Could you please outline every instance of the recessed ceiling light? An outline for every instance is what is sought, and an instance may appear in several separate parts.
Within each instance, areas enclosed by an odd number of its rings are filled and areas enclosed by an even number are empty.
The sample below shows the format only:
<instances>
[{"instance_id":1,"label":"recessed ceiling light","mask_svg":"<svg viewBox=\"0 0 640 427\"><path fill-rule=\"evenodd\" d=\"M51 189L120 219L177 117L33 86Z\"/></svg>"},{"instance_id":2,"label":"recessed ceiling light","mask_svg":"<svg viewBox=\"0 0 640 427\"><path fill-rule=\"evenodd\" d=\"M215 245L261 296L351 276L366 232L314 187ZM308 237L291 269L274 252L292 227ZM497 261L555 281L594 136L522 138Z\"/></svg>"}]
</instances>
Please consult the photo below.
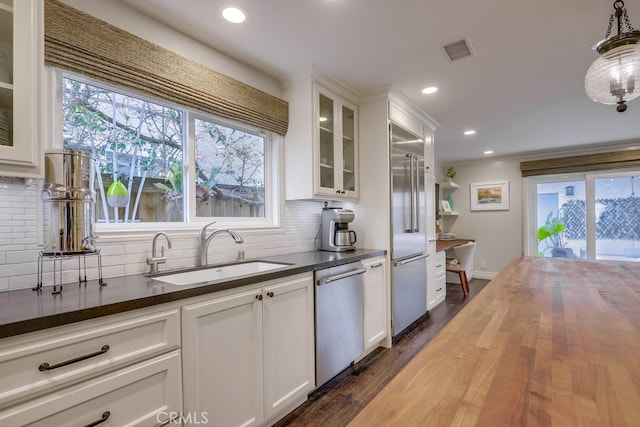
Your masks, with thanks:
<instances>
[{"instance_id":1,"label":"recessed ceiling light","mask_svg":"<svg viewBox=\"0 0 640 427\"><path fill-rule=\"evenodd\" d=\"M425 94L432 94L438 91L438 88L434 86L430 86L432 87L427 87L422 90L422 93Z\"/></svg>"},{"instance_id":2,"label":"recessed ceiling light","mask_svg":"<svg viewBox=\"0 0 640 427\"><path fill-rule=\"evenodd\" d=\"M485 156L486 155L492 154L495 152L492 150L486 150L488 151L484 151Z\"/></svg>"},{"instance_id":3,"label":"recessed ceiling light","mask_svg":"<svg viewBox=\"0 0 640 427\"><path fill-rule=\"evenodd\" d=\"M472 135L476 133L476 131L474 130L468 130L464 132L464 135Z\"/></svg>"},{"instance_id":4,"label":"recessed ceiling light","mask_svg":"<svg viewBox=\"0 0 640 427\"><path fill-rule=\"evenodd\" d=\"M222 14L223 18L229 22L234 23L241 23L245 21L247 17L247 13L244 10L237 6L227 6L222 9Z\"/></svg>"}]
</instances>

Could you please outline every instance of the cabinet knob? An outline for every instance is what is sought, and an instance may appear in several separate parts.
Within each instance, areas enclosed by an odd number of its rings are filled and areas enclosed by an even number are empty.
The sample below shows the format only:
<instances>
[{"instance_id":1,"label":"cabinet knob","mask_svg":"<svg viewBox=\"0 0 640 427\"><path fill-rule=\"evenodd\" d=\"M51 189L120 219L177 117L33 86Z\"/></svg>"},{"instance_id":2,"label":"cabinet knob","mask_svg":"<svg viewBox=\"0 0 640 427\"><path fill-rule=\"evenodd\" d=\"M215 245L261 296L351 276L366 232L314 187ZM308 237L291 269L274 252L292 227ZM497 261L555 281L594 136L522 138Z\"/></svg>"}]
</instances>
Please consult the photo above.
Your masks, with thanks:
<instances>
[{"instance_id":1,"label":"cabinet knob","mask_svg":"<svg viewBox=\"0 0 640 427\"><path fill-rule=\"evenodd\" d=\"M336 189L336 193L339 194L342 192L338 189L337 191Z\"/></svg>"},{"instance_id":2,"label":"cabinet knob","mask_svg":"<svg viewBox=\"0 0 640 427\"><path fill-rule=\"evenodd\" d=\"M343 190L339 193L344 194L346 194L346 192L347 191Z\"/></svg>"},{"instance_id":3,"label":"cabinet knob","mask_svg":"<svg viewBox=\"0 0 640 427\"><path fill-rule=\"evenodd\" d=\"M270 291L266 293L268 294L267 295L272 298L273 296L274 298L274 292Z\"/></svg>"},{"instance_id":4,"label":"cabinet knob","mask_svg":"<svg viewBox=\"0 0 640 427\"><path fill-rule=\"evenodd\" d=\"M263 295L262 294L258 294L257 296L256 294L256 299L260 301L264 300L263 299Z\"/></svg>"}]
</instances>

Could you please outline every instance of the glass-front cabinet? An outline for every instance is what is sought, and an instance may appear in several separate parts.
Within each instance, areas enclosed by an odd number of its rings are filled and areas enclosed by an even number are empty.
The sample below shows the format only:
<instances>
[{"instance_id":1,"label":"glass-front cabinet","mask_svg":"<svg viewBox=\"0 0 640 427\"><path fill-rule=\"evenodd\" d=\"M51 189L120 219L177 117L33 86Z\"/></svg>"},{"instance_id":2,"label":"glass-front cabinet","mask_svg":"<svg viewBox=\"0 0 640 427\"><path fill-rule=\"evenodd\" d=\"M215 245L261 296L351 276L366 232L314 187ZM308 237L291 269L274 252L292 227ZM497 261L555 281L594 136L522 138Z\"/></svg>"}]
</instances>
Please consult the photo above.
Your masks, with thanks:
<instances>
[{"instance_id":1,"label":"glass-front cabinet","mask_svg":"<svg viewBox=\"0 0 640 427\"><path fill-rule=\"evenodd\" d=\"M36 177L41 175L41 161L42 151L39 138L40 121L39 106L40 78L43 61L42 56L43 43L42 38L42 0L0 0L0 176Z\"/></svg>"},{"instance_id":2,"label":"glass-front cabinet","mask_svg":"<svg viewBox=\"0 0 640 427\"><path fill-rule=\"evenodd\" d=\"M319 85L314 83L314 116L317 124L315 132L315 156L317 160L315 167L314 193L318 196L337 200L348 199L354 199L358 197L357 152L357 107L337 95Z\"/></svg>"}]
</instances>

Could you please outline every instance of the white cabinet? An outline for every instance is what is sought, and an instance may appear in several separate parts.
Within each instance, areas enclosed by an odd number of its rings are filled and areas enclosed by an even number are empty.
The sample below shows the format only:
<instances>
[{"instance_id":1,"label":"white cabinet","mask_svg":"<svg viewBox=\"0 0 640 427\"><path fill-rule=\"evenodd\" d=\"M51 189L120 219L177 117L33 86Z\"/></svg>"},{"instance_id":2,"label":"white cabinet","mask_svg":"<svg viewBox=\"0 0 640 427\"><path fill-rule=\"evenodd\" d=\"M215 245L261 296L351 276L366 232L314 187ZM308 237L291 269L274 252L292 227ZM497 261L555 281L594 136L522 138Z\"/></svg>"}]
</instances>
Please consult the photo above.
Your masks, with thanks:
<instances>
[{"instance_id":1,"label":"white cabinet","mask_svg":"<svg viewBox=\"0 0 640 427\"><path fill-rule=\"evenodd\" d=\"M42 152L40 133L40 82L43 64L43 0L0 0L0 176L33 177L41 176Z\"/></svg>"},{"instance_id":2,"label":"white cabinet","mask_svg":"<svg viewBox=\"0 0 640 427\"><path fill-rule=\"evenodd\" d=\"M427 285L427 309L430 310L442 302L446 297L446 264L445 251L440 251L435 253L434 264L435 280Z\"/></svg>"},{"instance_id":3,"label":"white cabinet","mask_svg":"<svg viewBox=\"0 0 640 427\"><path fill-rule=\"evenodd\" d=\"M105 418L109 425L153 425L166 421L170 413L182 413L182 404L179 309L156 308L147 309L100 318L4 339L0 343L0 369L2 376L0 383L0 425L20 426L25 425L50 426L85 425Z\"/></svg>"},{"instance_id":4,"label":"white cabinet","mask_svg":"<svg viewBox=\"0 0 640 427\"><path fill-rule=\"evenodd\" d=\"M180 351L176 350L169 353L72 386L0 411L0 425L7 426L69 427L103 424L109 426L149 426L171 424L169 420L172 414L181 414L181 402Z\"/></svg>"},{"instance_id":5,"label":"white cabinet","mask_svg":"<svg viewBox=\"0 0 640 427\"><path fill-rule=\"evenodd\" d=\"M226 297L216 298L209 301L184 307L182 329L184 393L184 407L186 413L208 413L216 420L216 425L232 426L243 425L247 426L260 425L263 419L262 325L261 306L257 298L261 295L260 291L249 291Z\"/></svg>"},{"instance_id":6,"label":"white cabinet","mask_svg":"<svg viewBox=\"0 0 640 427\"><path fill-rule=\"evenodd\" d=\"M315 387L314 309L313 279L309 275L263 288L263 320L265 416L268 421L296 403Z\"/></svg>"},{"instance_id":7,"label":"white cabinet","mask_svg":"<svg viewBox=\"0 0 640 427\"><path fill-rule=\"evenodd\" d=\"M180 343L179 312L176 308L147 314L130 313L102 318L2 340L0 348L0 370L3 374L0 383L0 408L31 395L49 392L73 382L78 382L132 363L178 348Z\"/></svg>"},{"instance_id":8,"label":"white cabinet","mask_svg":"<svg viewBox=\"0 0 640 427\"><path fill-rule=\"evenodd\" d=\"M183 307L183 364L185 413L208 413L216 426L261 425L291 403L306 398L306 393L314 388L313 301L313 285L312 274L294 277L284 282L268 282L262 287L225 296Z\"/></svg>"},{"instance_id":9,"label":"white cabinet","mask_svg":"<svg viewBox=\"0 0 640 427\"><path fill-rule=\"evenodd\" d=\"M285 138L285 199L356 200L359 194L358 161L358 113L356 105L313 80L304 80L291 86L284 92L289 104L289 128Z\"/></svg>"},{"instance_id":10,"label":"white cabinet","mask_svg":"<svg viewBox=\"0 0 640 427\"><path fill-rule=\"evenodd\" d=\"M386 267L386 259L382 257L362 262L363 266L366 271L363 276L363 351L366 353L377 346L388 335L387 304Z\"/></svg>"}]
</instances>

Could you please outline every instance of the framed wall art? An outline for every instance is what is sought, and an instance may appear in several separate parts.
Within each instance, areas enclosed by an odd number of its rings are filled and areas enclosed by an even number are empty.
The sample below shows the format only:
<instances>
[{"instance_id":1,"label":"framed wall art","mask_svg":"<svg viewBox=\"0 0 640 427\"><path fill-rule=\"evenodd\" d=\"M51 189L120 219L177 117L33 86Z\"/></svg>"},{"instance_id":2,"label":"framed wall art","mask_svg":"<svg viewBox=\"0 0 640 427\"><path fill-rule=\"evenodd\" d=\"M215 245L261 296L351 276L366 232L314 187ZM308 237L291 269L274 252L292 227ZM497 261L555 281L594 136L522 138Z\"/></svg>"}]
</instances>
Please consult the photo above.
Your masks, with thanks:
<instances>
[{"instance_id":1,"label":"framed wall art","mask_svg":"<svg viewBox=\"0 0 640 427\"><path fill-rule=\"evenodd\" d=\"M498 181L500 182L478 183L470 183L470 207L471 211L493 210L509 210L509 181Z\"/></svg>"}]
</instances>

